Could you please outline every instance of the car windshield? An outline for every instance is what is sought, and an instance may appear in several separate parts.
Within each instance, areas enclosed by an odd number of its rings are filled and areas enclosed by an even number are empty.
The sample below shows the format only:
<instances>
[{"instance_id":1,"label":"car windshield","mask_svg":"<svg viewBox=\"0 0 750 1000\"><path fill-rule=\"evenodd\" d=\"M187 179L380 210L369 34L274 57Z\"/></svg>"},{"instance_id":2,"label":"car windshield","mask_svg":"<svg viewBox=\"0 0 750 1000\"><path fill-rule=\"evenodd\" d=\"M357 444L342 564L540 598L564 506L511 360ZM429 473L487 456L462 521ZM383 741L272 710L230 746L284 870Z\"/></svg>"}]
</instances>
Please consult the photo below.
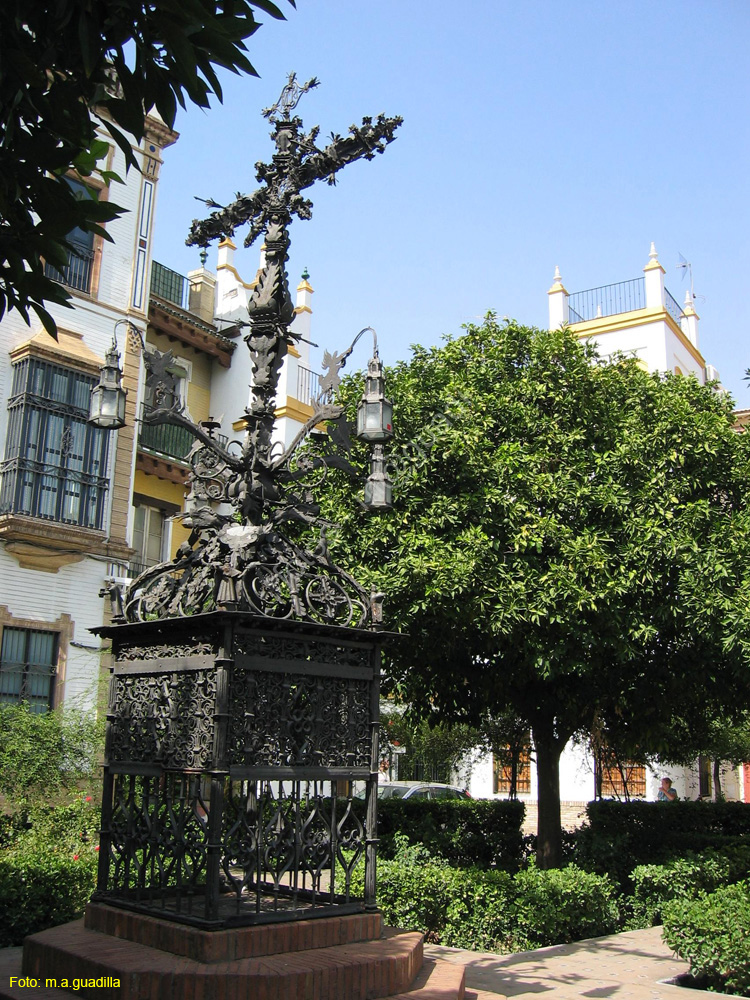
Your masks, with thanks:
<instances>
[{"instance_id":1,"label":"car windshield","mask_svg":"<svg viewBox=\"0 0 750 1000\"><path fill-rule=\"evenodd\" d=\"M384 785L379 788L379 795L381 798L396 797L404 797L410 789L410 786Z\"/></svg>"}]
</instances>

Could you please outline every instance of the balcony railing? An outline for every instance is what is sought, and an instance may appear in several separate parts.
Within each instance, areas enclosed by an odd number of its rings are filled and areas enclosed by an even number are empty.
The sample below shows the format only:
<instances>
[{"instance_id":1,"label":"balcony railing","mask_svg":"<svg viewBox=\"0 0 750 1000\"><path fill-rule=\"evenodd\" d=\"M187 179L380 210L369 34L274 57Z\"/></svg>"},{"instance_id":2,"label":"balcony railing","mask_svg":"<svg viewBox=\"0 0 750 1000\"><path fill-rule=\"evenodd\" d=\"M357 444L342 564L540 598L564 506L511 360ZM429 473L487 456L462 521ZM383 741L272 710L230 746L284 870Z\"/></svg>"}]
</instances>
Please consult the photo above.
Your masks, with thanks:
<instances>
[{"instance_id":1,"label":"balcony railing","mask_svg":"<svg viewBox=\"0 0 750 1000\"><path fill-rule=\"evenodd\" d=\"M297 372L297 382L296 399L311 406L320 392L319 377L318 373L301 365L298 365Z\"/></svg>"},{"instance_id":2,"label":"balcony railing","mask_svg":"<svg viewBox=\"0 0 750 1000\"><path fill-rule=\"evenodd\" d=\"M94 255L93 249L89 246L70 241L73 249L68 255L68 264L61 271L50 264L45 264L44 272L46 276L55 281L77 290L89 293L91 289L91 283Z\"/></svg>"},{"instance_id":3,"label":"balcony railing","mask_svg":"<svg viewBox=\"0 0 750 1000\"><path fill-rule=\"evenodd\" d=\"M569 317L571 323L585 322L593 319L642 309L646 307L645 294L645 281L644 276L631 280L573 293L568 298Z\"/></svg>"},{"instance_id":4,"label":"balcony railing","mask_svg":"<svg viewBox=\"0 0 750 1000\"><path fill-rule=\"evenodd\" d=\"M150 424L142 421L140 427L138 446L143 449L169 457L185 463L189 452L195 440L194 436L188 429L170 424ZM145 416L155 408L143 404L142 415Z\"/></svg>"},{"instance_id":5,"label":"balcony railing","mask_svg":"<svg viewBox=\"0 0 750 1000\"><path fill-rule=\"evenodd\" d=\"M683 309L673 296L665 288L665 303L667 311L674 320L679 327L683 314Z\"/></svg>"},{"instance_id":6,"label":"balcony railing","mask_svg":"<svg viewBox=\"0 0 750 1000\"><path fill-rule=\"evenodd\" d=\"M151 274L151 293L186 310L189 306L189 298L190 284L188 278L153 260Z\"/></svg>"}]
</instances>

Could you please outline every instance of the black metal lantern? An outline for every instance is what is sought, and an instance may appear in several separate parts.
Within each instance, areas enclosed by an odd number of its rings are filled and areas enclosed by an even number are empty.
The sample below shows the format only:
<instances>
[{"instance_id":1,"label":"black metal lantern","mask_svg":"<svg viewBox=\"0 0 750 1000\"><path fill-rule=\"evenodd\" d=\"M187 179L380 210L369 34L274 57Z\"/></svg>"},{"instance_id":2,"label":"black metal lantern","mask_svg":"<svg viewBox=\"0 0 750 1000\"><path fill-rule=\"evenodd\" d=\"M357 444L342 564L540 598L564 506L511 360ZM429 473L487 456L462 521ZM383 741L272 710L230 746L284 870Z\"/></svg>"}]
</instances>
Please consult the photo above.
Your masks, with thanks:
<instances>
[{"instance_id":1,"label":"black metal lantern","mask_svg":"<svg viewBox=\"0 0 750 1000\"><path fill-rule=\"evenodd\" d=\"M391 510L393 498L393 486L386 469L386 462L383 444L375 444L370 463L370 474L365 482L364 495L364 504L367 509L373 512Z\"/></svg>"},{"instance_id":2,"label":"black metal lantern","mask_svg":"<svg viewBox=\"0 0 750 1000\"><path fill-rule=\"evenodd\" d=\"M357 414L357 438L373 444L386 441L393 437L393 404L385 398L385 382L382 365L376 347L373 357L369 360L364 394L358 405Z\"/></svg>"},{"instance_id":3,"label":"black metal lantern","mask_svg":"<svg viewBox=\"0 0 750 1000\"><path fill-rule=\"evenodd\" d=\"M115 331L112 344L105 357L105 363L100 372L100 379L91 396L88 422L99 428L107 430L115 430L125 426L126 391L121 385L122 373L119 363L120 355L117 349Z\"/></svg>"}]
</instances>

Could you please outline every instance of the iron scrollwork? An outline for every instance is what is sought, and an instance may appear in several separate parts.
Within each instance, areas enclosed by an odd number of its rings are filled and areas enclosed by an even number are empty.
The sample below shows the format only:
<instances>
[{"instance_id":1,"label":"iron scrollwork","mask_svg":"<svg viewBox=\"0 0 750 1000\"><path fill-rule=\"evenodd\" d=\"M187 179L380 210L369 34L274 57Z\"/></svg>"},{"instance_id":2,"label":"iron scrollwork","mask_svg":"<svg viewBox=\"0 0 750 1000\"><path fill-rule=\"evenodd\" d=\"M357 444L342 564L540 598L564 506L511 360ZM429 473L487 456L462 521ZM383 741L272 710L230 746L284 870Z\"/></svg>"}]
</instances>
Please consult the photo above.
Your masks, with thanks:
<instances>
[{"instance_id":1,"label":"iron scrollwork","mask_svg":"<svg viewBox=\"0 0 750 1000\"><path fill-rule=\"evenodd\" d=\"M142 418L149 423L168 423L190 429L195 438L189 481L195 504L182 518L192 533L173 559L150 568L133 581L125 594L123 616L130 623L213 610L244 610L271 617L361 627L371 620L371 596L330 559L315 494L330 467L356 474L348 460L348 430L341 422L343 409L331 401L342 369L355 344L342 354L327 352L314 412L290 446L277 455L272 444L276 394L283 360L296 335L289 327L295 313L286 274L291 217L310 219L312 204L299 193L321 179L334 184L337 172L349 163L384 152L402 118L364 118L361 126L351 125L348 136L333 135L327 147L317 148L318 127L303 135L301 119L291 115L302 95L318 84L315 79L300 87L292 73L278 102L264 113L273 124L272 138L277 148L270 163L256 163L256 177L261 186L252 195L244 195L225 208L208 201L216 210L204 221L194 221L187 243L206 247L211 240L232 235L239 225L250 224L246 246L264 234L265 261L249 303L249 329L245 337L252 364L251 398L242 419L248 433L240 453L223 446L213 435L213 423L195 425L177 399L171 407L163 404L175 395L170 390L169 353L151 352L145 358L151 390L157 406ZM313 459L300 454L299 448L314 429L322 424L330 427L330 446ZM311 553L295 540L294 524L321 528L318 544Z\"/></svg>"}]
</instances>

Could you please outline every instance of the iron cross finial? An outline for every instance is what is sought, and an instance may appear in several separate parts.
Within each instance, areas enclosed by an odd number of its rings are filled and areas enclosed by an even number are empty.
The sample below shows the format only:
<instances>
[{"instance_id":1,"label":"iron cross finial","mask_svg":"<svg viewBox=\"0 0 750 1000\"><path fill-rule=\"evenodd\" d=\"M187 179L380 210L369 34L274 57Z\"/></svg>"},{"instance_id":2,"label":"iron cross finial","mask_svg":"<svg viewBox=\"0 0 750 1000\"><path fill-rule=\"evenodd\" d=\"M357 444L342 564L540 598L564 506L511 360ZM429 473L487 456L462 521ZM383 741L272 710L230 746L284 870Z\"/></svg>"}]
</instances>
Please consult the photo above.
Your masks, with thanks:
<instances>
[{"instance_id":1,"label":"iron cross finial","mask_svg":"<svg viewBox=\"0 0 750 1000\"><path fill-rule=\"evenodd\" d=\"M315 76L306 83L300 86L296 81L296 72L291 72L278 100L274 105L262 111L262 115L270 121L288 120L290 113L297 105L304 94L319 85L319 81Z\"/></svg>"}]
</instances>

